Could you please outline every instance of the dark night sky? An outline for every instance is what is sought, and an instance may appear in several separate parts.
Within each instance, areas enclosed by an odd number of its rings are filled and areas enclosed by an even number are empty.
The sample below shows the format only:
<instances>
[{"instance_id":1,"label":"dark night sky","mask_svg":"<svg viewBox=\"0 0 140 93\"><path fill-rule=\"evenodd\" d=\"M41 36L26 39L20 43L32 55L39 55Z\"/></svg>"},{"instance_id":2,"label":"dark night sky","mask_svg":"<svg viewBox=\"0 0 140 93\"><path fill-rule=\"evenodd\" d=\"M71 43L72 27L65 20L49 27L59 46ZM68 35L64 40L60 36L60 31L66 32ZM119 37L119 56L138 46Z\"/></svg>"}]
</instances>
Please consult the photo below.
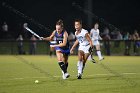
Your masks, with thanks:
<instances>
[{"instance_id":1,"label":"dark night sky","mask_svg":"<svg viewBox=\"0 0 140 93\"><path fill-rule=\"evenodd\" d=\"M66 29L70 29L73 30L73 22L75 18L81 18L84 22L84 24L87 24L87 14L84 13L77 8L73 6L72 5L73 2L75 2L83 8L87 7L86 6L87 0L2 0L5 1L10 5L16 9L20 11L26 15L34 19L38 22L46 26L46 27L50 29L54 29L55 23L60 18L64 20L65 25ZM115 0L117 1L111 0L92 0L92 6L93 10L91 12L98 16L98 17L102 18L108 22L119 28L129 27L134 29L135 28L139 28L140 26L140 5L139 0ZM23 24L21 23L28 21L21 17L11 12L7 9L1 6L3 5L1 3L0 8L0 22L1 24L6 20L12 28L12 26L16 26L13 24ZM84 27L90 28L92 28L88 26L86 26Z\"/></svg>"}]
</instances>

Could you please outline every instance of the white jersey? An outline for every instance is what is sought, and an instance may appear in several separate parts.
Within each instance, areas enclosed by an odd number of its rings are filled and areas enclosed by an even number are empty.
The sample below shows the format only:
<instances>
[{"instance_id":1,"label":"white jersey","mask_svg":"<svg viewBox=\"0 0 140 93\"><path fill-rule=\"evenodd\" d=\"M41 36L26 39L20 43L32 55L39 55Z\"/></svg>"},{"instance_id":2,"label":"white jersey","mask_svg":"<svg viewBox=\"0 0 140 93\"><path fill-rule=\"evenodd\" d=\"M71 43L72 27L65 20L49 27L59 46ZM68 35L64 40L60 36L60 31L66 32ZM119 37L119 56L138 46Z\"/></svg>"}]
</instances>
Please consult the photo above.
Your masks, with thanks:
<instances>
[{"instance_id":1,"label":"white jersey","mask_svg":"<svg viewBox=\"0 0 140 93\"><path fill-rule=\"evenodd\" d=\"M89 45L89 43L85 36L88 32L88 31L84 29L83 28L79 34L78 35L76 30L75 35L77 39L79 42L79 46L85 46Z\"/></svg>"},{"instance_id":2,"label":"white jersey","mask_svg":"<svg viewBox=\"0 0 140 93\"><path fill-rule=\"evenodd\" d=\"M95 30L94 27L92 30L91 28L90 34L91 32L91 37L92 41L96 41L100 39L99 30L100 29Z\"/></svg>"}]
</instances>

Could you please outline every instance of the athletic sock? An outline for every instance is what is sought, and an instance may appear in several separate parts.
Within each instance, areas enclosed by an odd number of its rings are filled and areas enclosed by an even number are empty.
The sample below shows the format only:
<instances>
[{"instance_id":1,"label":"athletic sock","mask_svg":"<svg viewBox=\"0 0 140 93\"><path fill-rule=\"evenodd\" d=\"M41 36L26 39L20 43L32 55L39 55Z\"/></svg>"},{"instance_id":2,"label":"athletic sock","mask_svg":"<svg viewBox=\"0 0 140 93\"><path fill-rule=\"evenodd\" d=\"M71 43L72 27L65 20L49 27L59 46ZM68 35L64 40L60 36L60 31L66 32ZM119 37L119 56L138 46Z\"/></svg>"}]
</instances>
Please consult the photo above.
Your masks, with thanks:
<instances>
[{"instance_id":1,"label":"athletic sock","mask_svg":"<svg viewBox=\"0 0 140 93\"><path fill-rule=\"evenodd\" d=\"M68 67L68 63L69 62L65 63L66 69L66 71Z\"/></svg>"},{"instance_id":2,"label":"athletic sock","mask_svg":"<svg viewBox=\"0 0 140 93\"><path fill-rule=\"evenodd\" d=\"M83 62L80 62L80 65L81 75L83 71Z\"/></svg>"},{"instance_id":3,"label":"athletic sock","mask_svg":"<svg viewBox=\"0 0 140 93\"><path fill-rule=\"evenodd\" d=\"M101 51L97 50L97 54L100 60L102 58Z\"/></svg>"},{"instance_id":4,"label":"athletic sock","mask_svg":"<svg viewBox=\"0 0 140 93\"><path fill-rule=\"evenodd\" d=\"M78 69L78 73L82 74L83 62L82 61L78 61L77 65Z\"/></svg>"},{"instance_id":5,"label":"athletic sock","mask_svg":"<svg viewBox=\"0 0 140 93\"><path fill-rule=\"evenodd\" d=\"M79 74L80 71L80 61L77 62L77 68Z\"/></svg>"},{"instance_id":6,"label":"athletic sock","mask_svg":"<svg viewBox=\"0 0 140 93\"><path fill-rule=\"evenodd\" d=\"M85 63L83 63L83 67L82 69L83 71L85 67Z\"/></svg>"},{"instance_id":7,"label":"athletic sock","mask_svg":"<svg viewBox=\"0 0 140 93\"><path fill-rule=\"evenodd\" d=\"M60 67L64 73L67 73L66 66L64 63L65 62L58 62L58 63Z\"/></svg>"}]
</instances>

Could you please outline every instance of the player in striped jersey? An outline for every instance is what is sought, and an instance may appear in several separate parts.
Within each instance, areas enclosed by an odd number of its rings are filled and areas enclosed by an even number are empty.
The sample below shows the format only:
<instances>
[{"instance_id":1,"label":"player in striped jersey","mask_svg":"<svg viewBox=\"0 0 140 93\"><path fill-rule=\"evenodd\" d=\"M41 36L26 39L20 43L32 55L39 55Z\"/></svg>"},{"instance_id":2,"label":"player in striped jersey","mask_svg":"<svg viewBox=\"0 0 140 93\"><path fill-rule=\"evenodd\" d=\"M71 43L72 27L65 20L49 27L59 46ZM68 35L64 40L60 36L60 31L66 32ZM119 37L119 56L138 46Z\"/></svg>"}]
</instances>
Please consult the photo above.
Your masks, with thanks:
<instances>
[{"instance_id":1,"label":"player in striped jersey","mask_svg":"<svg viewBox=\"0 0 140 93\"><path fill-rule=\"evenodd\" d=\"M62 74L63 79L65 79L69 77L70 76L67 71L68 65L68 57L70 53L69 45L68 38L68 34L66 30L64 30L63 23L62 19L61 21L60 19L56 24L56 30L54 30L50 37L43 38L43 40L51 41L55 36L57 44L56 45L52 45L50 46L55 48L58 61L58 63L62 71L63 76Z\"/></svg>"}]
</instances>

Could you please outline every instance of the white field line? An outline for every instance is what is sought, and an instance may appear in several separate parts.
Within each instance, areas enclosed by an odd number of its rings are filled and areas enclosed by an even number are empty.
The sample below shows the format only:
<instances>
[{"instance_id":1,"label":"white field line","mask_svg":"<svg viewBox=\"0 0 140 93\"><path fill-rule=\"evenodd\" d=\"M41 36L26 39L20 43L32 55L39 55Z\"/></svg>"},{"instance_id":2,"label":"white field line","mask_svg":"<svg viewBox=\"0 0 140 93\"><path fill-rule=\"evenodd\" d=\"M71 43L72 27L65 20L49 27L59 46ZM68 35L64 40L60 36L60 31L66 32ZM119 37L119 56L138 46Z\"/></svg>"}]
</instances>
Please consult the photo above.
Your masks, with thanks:
<instances>
[{"instance_id":1,"label":"white field line","mask_svg":"<svg viewBox=\"0 0 140 93\"><path fill-rule=\"evenodd\" d=\"M122 73L127 75L132 74L138 74L136 73Z\"/></svg>"},{"instance_id":2,"label":"white field line","mask_svg":"<svg viewBox=\"0 0 140 93\"><path fill-rule=\"evenodd\" d=\"M0 82L2 80L17 80L30 79L38 79L49 78L47 77L21 77L19 78L10 78L4 79L0 78ZM114 76L114 74L94 74L92 75L84 75L88 77L89 76L89 77L100 76ZM120 73L123 75L135 75L140 73ZM58 77L63 77L61 76L52 76L57 78ZM77 75L72 75L70 76L75 77Z\"/></svg>"}]
</instances>

